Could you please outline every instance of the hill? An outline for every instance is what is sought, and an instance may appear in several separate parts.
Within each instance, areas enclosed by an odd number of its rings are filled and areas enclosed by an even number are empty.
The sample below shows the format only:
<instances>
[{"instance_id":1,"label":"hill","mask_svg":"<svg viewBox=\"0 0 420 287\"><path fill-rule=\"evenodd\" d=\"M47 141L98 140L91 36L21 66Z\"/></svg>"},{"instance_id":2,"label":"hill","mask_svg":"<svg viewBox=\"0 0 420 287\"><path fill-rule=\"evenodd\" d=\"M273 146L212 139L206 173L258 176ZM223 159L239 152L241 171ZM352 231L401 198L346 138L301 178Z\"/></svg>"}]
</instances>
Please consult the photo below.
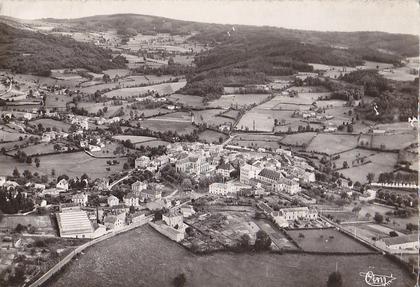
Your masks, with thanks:
<instances>
[{"instance_id":1,"label":"hill","mask_svg":"<svg viewBox=\"0 0 420 287\"><path fill-rule=\"evenodd\" d=\"M51 69L68 68L84 68L94 72L98 72L105 69L126 67L124 61L119 57L113 60L111 51L105 50L92 44L78 42L68 37L48 35L43 33L31 31L26 29L19 29L8 25L4 23L0 23L0 69L10 69L14 72L19 73L27 73L41 75L48 75Z\"/></svg>"}]
</instances>

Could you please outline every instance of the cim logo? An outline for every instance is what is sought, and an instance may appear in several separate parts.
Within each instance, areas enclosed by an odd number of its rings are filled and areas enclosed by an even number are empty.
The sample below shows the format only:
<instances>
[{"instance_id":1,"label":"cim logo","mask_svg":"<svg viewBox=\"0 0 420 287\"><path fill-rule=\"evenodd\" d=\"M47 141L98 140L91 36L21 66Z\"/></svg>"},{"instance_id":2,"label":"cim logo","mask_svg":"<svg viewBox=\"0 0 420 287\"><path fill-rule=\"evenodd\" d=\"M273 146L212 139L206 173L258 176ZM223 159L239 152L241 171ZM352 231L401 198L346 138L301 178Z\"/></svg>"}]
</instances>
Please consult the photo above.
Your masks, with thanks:
<instances>
[{"instance_id":1,"label":"cim logo","mask_svg":"<svg viewBox=\"0 0 420 287\"><path fill-rule=\"evenodd\" d=\"M375 274L371 271L366 272L368 273L360 272L360 276L364 277L365 278L365 282L370 286L390 286L391 282L397 278L392 276L392 274L389 276L385 275L381 275Z\"/></svg>"}]
</instances>

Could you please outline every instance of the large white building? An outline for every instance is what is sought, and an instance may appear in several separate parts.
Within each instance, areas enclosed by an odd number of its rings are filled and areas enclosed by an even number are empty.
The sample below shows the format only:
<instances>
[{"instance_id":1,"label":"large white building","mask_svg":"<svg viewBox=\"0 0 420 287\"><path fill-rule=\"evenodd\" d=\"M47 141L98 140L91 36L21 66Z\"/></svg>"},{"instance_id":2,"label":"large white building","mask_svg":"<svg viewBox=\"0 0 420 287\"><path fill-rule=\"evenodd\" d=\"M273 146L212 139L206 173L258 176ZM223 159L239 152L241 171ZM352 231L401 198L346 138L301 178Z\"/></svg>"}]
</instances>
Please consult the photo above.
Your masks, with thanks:
<instances>
[{"instance_id":1,"label":"large white building","mask_svg":"<svg viewBox=\"0 0 420 287\"><path fill-rule=\"evenodd\" d=\"M199 175L207 172L210 170L210 166L205 157L200 155L198 156L187 156L183 158L178 160L175 165L177 172L182 172L191 175Z\"/></svg>"},{"instance_id":2,"label":"large white building","mask_svg":"<svg viewBox=\"0 0 420 287\"><path fill-rule=\"evenodd\" d=\"M308 207L294 207L292 208L284 208L280 209L280 211L283 217L287 220L310 219L316 219L318 218L318 214L317 210L313 209L309 209Z\"/></svg>"},{"instance_id":3,"label":"large white building","mask_svg":"<svg viewBox=\"0 0 420 287\"><path fill-rule=\"evenodd\" d=\"M119 205L119 200L116 196L112 195L110 195L107 199L108 206L112 207L113 206Z\"/></svg>"},{"instance_id":4,"label":"large white building","mask_svg":"<svg viewBox=\"0 0 420 287\"><path fill-rule=\"evenodd\" d=\"M94 238L94 230L86 212L79 209L75 209L73 210L67 210L56 214L59 229L60 237L77 238Z\"/></svg>"},{"instance_id":5,"label":"large white building","mask_svg":"<svg viewBox=\"0 0 420 287\"><path fill-rule=\"evenodd\" d=\"M88 195L85 193L77 193L72 196L72 202L79 205L83 206L87 206L86 205L88 201Z\"/></svg>"},{"instance_id":6,"label":"large white building","mask_svg":"<svg viewBox=\"0 0 420 287\"><path fill-rule=\"evenodd\" d=\"M245 184L249 184L251 179L256 178L262 169L260 166L256 165L244 164L244 165L240 167L240 182Z\"/></svg>"},{"instance_id":7,"label":"large white building","mask_svg":"<svg viewBox=\"0 0 420 287\"><path fill-rule=\"evenodd\" d=\"M139 205L139 197L138 197L132 193L130 193L125 196L124 196L123 200L125 205L128 206L138 207Z\"/></svg>"}]
</instances>

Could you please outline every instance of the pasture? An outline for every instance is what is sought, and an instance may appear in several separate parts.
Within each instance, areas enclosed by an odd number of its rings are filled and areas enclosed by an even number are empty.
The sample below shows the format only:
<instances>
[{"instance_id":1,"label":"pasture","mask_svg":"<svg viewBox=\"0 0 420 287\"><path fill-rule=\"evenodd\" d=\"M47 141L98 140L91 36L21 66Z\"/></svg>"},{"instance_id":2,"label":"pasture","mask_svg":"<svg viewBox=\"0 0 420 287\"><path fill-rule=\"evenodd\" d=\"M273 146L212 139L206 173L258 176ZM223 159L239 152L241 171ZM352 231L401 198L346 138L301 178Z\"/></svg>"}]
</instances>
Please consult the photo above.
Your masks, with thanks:
<instances>
[{"instance_id":1,"label":"pasture","mask_svg":"<svg viewBox=\"0 0 420 287\"><path fill-rule=\"evenodd\" d=\"M174 94L168 97L168 99L172 101L176 104L181 104L188 107L196 107L200 108L205 106L203 102L203 98L199 96L188 95L180 94Z\"/></svg>"},{"instance_id":2,"label":"pasture","mask_svg":"<svg viewBox=\"0 0 420 287\"><path fill-rule=\"evenodd\" d=\"M374 181L377 180L379 173L390 172L394 171L394 166L397 162L398 154L394 153L383 153L381 152L367 158L372 162L355 167L352 167L338 171L346 177L349 177L353 182L358 181L362 183L366 183L367 179L366 177L368 173L374 173L375 177ZM351 162L348 164L351 166Z\"/></svg>"},{"instance_id":3,"label":"pasture","mask_svg":"<svg viewBox=\"0 0 420 287\"><path fill-rule=\"evenodd\" d=\"M125 88L114 90L104 94L105 97L112 98L119 98L123 99L126 98L139 96L147 93L148 92L153 91L161 95L169 95L175 92L181 88L185 86L186 82L184 81L179 81L181 82L166 83L154 85L147 86L143 87Z\"/></svg>"},{"instance_id":4,"label":"pasture","mask_svg":"<svg viewBox=\"0 0 420 287\"><path fill-rule=\"evenodd\" d=\"M28 135L23 133L19 133L13 130L5 128L5 130L3 130L3 125L0 130L0 142L6 142L15 141L19 141L21 137L23 138ZM9 131L10 130L12 131Z\"/></svg>"},{"instance_id":5,"label":"pasture","mask_svg":"<svg viewBox=\"0 0 420 287\"><path fill-rule=\"evenodd\" d=\"M29 156L35 155L39 155L56 152L54 149L54 145L51 143L42 143L34 145L29 145L29 146L22 149L19 149L24 152ZM13 154L15 153L14 151Z\"/></svg>"},{"instance_id":6,"label":"pasture","mask_svg":"<svg viewBox=\"0 0 420 287\"><path fill-rule=\"evenodd\" d=\"M266 99L271 95L269 94L230 94L228 95L223 95L218 99L209 102L208 105L211 107L218 107L226 109L231 107L236 109L241 107L248 106L255 104L257 105Z\"/></svg>"},{"instance_id":7,"label":"pasture","mask_svg":"<svg viewBox=\"0 0 420 287\"><path fill-rule=\"evenodd\" d=\"M298 230L290 230L286 232L298 245L302 250L309 252L343 253L349 252L356 253L374 252L374 251L362 244L348 236L333 228L329 229L320 229Z\"/></svg>"},{"instance_id":8,"label":"pasture","mask_svg":"<svg viewBox=\"0 0 420 287\"><path fill-rule=\"evenodd\" d=\"M29 125L34 126L38 126L40 123L46 130L46 128L50 128L51 130L62 131L67 132L70 126L71 125L62 121L55 120L53 119L43 118L41 119L36 119L32 121L29 122Z\"/></svg>"},{"instance_id":9,"label":"pasture","mask_svg":"<svg viewBox=\"0 0 420 287\"><path fill-rule=\"evenodd\" d=\"M380 148L381 146L386 150L390 150L403 149L406 147L410 146L412 144L417 142L417 137L415 132L411 132L411 133L400 134L390 135L374 135L372 138L372 147L376 148Z\"/></svg>"},{"instance_id":10,"label":"pasture","mask_svg":"<svg viewBox=\"0 0 420 287\"><path fill-rule=\"evenodd\" d=\"M278 113L274 111L254 108L246 113L245 113L237 125L237 129L241 130L258 131L272 132L274 127L274 119Z\"/></svg>"},{"instance_id":11,"label":"pasture","mask_svg":"<svg viewBox=\"0 0 420 287\"><path fill-rule=\"evenodd\" d=\"M304 145L307 146L311 140L315 137L316 137L317 133L313 132L306 132L304 133L300 133L287 135L283 138L280 141L281 144L291 145L300 146Z\"/></svg>"},{"instance_id":12,"label":"pasture","mask_svg":"<svg viewBox=\"0 0 420 287\"><path fill-rule=\"evenodd\" d=\"M143 136L125 135L117 135L112 138L120 141L124 141L129 140L134 144L140 143L148 141L156 140L156 138L154 137Z\"/></svg>"},{"instance_id":13,"label":"pasture","mask_svg":"<svg viewBox=\"0 0 420 287\"><path fill-rule=\"evenodd\" d=\"M153 131L158 132L168 132L166 131L176 132L181 135L190 134L197 128L190 123L192 122L185 121L183 122L175 121L157 120L154 118L152 119L147 119L140 122L140 126L143 128L147 128Z\"/></svg>"},{"instance_id":14,"label":"pasture","mask_svg":"<svg viewBox=\"0 0 420 287\"><path fill-rule=\"evenodd\" d=\"M218 132L211 130L206 130L198 134L199 140L200 141L207 143L214 143L218 144L220 143L219 140L221 137L223 140L223 141L227 139L228 137L228 136L220 132Z\"/></svg>"},{"instance_id":15,"label":"pasture","mask_svg":"<svg viewBox=\"0 0 420 287\"><path fill-rule=\"evenodd\" d=\"M80 177L83 173L87 173L90 178L101 178L117 172L121 171L125 162L127 162L127 158L118 158L119 165L109 166L106 163L107 159L103 159L93 158L83 152L77 152L73 153L66 153L55 155L40 156L40 167L36 169L35 165L32 165L24 163L19 163L12 158L4 155L0 155L0 175L5 176L10 175L15 167L22 173L26 168L32 172L37 172L40 174L51 175L51 171L54 169L57 176L61 174L66 174L70 177ZM109 172L105 169L109 167Z\"/></svg>"},{"instance_id":16,"label":"pasture","mask_svg":"<svg viewBox=\"0 0 420 287\"><path fill-rule=\"evenodd\" d=\"M135 144L135 147L138 148L141 146L150 147L166 146L170 143L165 141L159 140L154 140L152 141L143 142Z\"/></svg>"},{"instance_id":17,"label":"pasture","mask_svg":"<svg viewBox=\"0 0 420 287\"><path fill-rule=\"evenodd\" d=\"M338 153L357 147L357 135L325 134L318 134L312 141L309 145L306 150L309 151L320 152L330 154Z\"/></svg>"},{"instance_id":18,"label":"pasture","mask_svg":"<svg viewBox=\"0 0 420 287\"><path fill-rule=\"evenodd\" d=\"M216 109L211 109L207 110L193 111L194 119L194 123L206 124L210 126L218 126L224 124L233 124L235 120L228 118L219 116L219 114L223 113L224 110Z\"/></svg>"}]
</instances>

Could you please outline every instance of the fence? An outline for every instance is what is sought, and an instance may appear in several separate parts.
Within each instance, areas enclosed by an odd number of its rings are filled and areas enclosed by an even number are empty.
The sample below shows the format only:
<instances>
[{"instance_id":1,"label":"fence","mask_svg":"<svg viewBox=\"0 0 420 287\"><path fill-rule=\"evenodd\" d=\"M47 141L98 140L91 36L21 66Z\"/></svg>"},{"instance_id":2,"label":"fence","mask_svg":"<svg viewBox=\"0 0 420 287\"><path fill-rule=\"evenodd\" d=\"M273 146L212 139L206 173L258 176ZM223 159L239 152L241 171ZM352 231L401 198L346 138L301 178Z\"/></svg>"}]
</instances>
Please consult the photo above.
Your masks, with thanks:
<instances>
[{"instance_id":1,"label":"fence","mask_svg":"<svg viewBox=\"0 0 420 287\"><path fill-rule=\"evenodd\" d=\"M29 287L36 287L41 286L49 280L52 276L58 272L67 264L78 254L87 248L95 244L103 241L125 232L141 226L151 221L154 216L150 216L137 223L130 224L130 225L124 228L119 230L113 231L105 235L90 241L78 247L65 257L59 262L39 278L36 281L29 285Z\"/></svg>"}]
</instances>

